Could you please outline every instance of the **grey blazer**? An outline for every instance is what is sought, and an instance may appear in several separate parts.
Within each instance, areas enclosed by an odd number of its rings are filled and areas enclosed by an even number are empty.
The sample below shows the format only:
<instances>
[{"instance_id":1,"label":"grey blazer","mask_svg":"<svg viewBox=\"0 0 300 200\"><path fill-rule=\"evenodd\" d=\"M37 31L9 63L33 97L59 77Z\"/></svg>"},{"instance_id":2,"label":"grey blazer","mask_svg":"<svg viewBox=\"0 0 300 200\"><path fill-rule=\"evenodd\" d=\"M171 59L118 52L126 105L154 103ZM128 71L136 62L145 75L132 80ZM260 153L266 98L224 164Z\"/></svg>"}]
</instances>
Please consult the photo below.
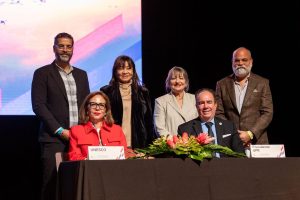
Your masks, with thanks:
<instances>
[{"instance_id":1,"label":"grey blazer","mask_svg":"<svg viewBox=\"0 0 300 200\"><path fill-rule=\"evenodd\" d=\"M154 115L154 125L156 133L161 136L165 135L177 135L177 130L179 125L197 117L198 113L196 107L195 97L194 94L186 93L184 95L182 108L179 107L176 98L173 94L169 93L159 97L155 100Z\"/></svg>"}]
</instances>

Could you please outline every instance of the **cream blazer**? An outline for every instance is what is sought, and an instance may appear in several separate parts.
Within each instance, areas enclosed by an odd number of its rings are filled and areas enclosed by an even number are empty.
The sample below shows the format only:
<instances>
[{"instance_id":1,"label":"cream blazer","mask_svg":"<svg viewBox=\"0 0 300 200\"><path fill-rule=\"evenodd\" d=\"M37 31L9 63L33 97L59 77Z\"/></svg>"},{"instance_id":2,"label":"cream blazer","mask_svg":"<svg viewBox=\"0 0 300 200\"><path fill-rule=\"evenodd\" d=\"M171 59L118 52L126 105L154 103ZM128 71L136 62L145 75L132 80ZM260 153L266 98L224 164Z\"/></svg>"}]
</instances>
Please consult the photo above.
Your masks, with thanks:
<instances>
[{"instance_id":1,"label":"cream blazer","mask_svg":"<svg viewBox=\"0 0 300 200\"><path fill-rule=\"evenodd\" d=\"M172 135L177 135L177 130L179 125L188 121L194 119L198 117L198 113L196 107L195 96L196 95L184 92L182 109L178 104L175 96L171 93L162 96L155 99L154 116L154 125L156 133L161 136Z\"/></svg>"}]
</instances>

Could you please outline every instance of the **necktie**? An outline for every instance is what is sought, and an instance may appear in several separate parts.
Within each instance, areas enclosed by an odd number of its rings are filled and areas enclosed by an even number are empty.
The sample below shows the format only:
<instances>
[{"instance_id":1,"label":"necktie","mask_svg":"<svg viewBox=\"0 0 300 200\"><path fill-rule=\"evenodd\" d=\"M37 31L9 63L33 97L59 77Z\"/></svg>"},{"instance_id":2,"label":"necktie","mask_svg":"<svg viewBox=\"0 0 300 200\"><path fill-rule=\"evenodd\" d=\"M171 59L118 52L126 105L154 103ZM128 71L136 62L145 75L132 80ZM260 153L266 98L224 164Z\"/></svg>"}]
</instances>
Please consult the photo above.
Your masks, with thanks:
<instances>
[{"instance_id":1,"label":"necktie","mask_svg":"<svg viewBox=\"0 0 300 200\"><path fill-rule=\"evenodd\" d=\"M206 122L205 125L207 126L208 130L208 135L212 137L214 137L213 130L212 132L212 127L213 123L211 122Z\"/></svg>"},{"instance_id":2,"label":"necktie","mask_svg":"<svg viewBox=\"0 0 300 200\"><path fill-rule=\"evenodd\" d=\"M213 123L211 122L206 122L205 125L207 126L208 130L208 134L210 137L214 137L213 130L212 132L212 127ZM220 155L219 154L214 152L213 154L212 152L212 156L215 157L220 157ZM214 143L213 141L212 143Z\"/></svg>"}]
</instances>

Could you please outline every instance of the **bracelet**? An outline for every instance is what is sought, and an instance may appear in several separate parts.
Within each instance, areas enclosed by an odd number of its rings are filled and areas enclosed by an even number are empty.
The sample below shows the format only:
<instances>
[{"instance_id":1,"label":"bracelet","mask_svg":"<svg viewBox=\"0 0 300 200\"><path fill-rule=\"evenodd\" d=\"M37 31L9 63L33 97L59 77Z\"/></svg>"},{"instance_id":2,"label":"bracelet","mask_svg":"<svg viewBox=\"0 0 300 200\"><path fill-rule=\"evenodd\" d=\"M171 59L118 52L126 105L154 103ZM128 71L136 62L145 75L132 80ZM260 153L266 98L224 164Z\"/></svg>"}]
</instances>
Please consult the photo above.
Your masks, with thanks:
<instances>
[{"instance_id":1,"label":"bracelet","mask_svg":"<svg viewBox=\"0 0 300 200\"><path fill-rule=\"evenodd\" d=\"M56 134L60 136L62 133L64 129L61 127L57 130Z\"/></svg>"},{"instance_id":2,"label":"bracelet","mask_svg":"<svg viewBox=\"0 0 300 200\"><path fill-rule=\"evenodd\" d=\"M251 131L247 131L247 133L252 141L253 138L253 133Z\"/></svg>"}]
</instances>

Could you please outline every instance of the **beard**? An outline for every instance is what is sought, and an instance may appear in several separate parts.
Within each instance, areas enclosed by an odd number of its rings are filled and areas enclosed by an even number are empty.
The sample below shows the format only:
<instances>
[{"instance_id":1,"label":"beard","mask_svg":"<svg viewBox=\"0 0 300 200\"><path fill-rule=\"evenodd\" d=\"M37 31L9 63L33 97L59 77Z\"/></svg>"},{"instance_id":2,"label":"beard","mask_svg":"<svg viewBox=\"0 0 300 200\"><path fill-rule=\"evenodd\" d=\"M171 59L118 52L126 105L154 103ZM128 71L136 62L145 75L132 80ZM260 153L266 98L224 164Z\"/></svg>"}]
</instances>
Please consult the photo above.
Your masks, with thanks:
<instances>
[{"instance_id":1,"label":"beard","mask_svg":"<svg viewBox=\"0 0 300 200\"><path fill-rule=\"evenodd\" d=\"M72 57L72 54L68 54L64 53L66 54L56 54L57 59L62 62L67 63L69 63Z\"/></svg>"},{"instance_id":2,"label":"beard","mask_svg":"<svg viewBox=\"0 0 300 200\"><path fill-rule=\"evenodd\" d=\"M240 78L244 78L245 77L250 73L252 66L253 65L249 65L249 67L244 66L246 65L243 65L235 67L233 65L232 69L233 67L233 71L235 75L236 76Z\"/></svg>"}]
</instances>

